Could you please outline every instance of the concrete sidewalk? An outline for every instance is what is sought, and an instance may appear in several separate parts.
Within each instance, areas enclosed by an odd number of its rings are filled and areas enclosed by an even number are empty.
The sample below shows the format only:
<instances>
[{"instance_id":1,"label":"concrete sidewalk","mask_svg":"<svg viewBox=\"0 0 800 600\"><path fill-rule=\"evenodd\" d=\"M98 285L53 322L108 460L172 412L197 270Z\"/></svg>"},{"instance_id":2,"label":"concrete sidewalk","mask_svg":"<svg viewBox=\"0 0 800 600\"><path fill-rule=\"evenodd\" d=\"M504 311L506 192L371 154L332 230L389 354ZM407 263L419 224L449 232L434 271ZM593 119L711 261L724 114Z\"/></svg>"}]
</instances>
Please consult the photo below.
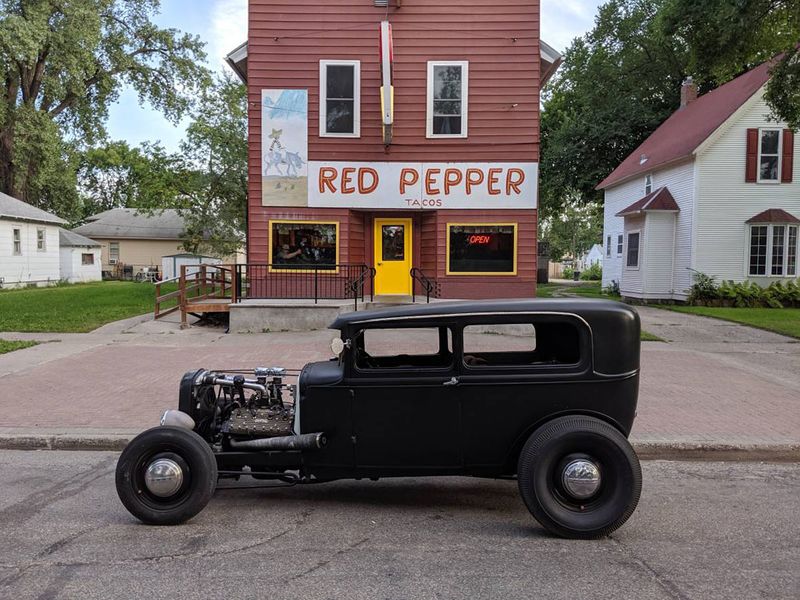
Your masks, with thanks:
<instances>
[{"instance_id":1,"label":"concrete sidewalk","mask_svg":"<svg viewBox=\"0 0 800 600\"><path fill-rule=\"evenodd\" d=\"M214 328L196 327L181 332L175 323L145 321L121 328L109 328L89 334L2 334L2 338L52 340L35 347L0 356L0 448L121 448L131 436L156 424L162 410L176 406L178 381L185 371L202 367L220 369L274 364L298 369L307 362L327 358L331 331L233 335ZM631 440L645 458L721 458L763 460L800 460L800 345L797 340L717 320L644 307L639 309L644 328L670 342L643 342L641 384L638 413Z\"/></svg>"}]
</instances>

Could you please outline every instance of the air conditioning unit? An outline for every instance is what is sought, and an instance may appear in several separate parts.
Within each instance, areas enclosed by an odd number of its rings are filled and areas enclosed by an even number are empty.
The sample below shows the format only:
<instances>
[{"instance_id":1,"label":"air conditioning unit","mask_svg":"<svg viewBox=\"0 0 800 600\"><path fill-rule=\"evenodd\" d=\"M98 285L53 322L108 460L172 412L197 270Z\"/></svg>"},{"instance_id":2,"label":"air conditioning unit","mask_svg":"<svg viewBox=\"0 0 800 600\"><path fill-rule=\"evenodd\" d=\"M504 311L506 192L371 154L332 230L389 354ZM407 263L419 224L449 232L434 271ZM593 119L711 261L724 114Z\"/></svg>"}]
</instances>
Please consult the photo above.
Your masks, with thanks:
<instances>
[{"instance_id":1,"label":"air conditioning unit","mask_svg":"<svg viewBox=\"0 0 800 600\"><path fill-rule=\"evenodd\" d=\"M114 265L118 264L118 259L109 259L109 263L110 265Z\"/></svg>"}]
</instances>

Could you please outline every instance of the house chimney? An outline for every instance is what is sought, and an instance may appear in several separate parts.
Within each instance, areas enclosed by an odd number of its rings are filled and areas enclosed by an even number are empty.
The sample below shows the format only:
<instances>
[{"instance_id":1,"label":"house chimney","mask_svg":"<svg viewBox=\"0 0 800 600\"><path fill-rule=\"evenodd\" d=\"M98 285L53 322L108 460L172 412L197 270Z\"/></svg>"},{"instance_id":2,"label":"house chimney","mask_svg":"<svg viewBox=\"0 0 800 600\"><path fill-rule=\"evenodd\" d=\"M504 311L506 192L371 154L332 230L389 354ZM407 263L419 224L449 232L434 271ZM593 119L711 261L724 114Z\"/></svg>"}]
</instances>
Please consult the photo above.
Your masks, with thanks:
<instances>
[{"instance_id":1,"label":"house chimney","mask_svg":"<svg viewBox=\"0 0 800 600\"><path fill-rule=\"evenodd\" d=\"M696 85L691 76L688 76L681 86L681 97L680 108L684 108L689 104L697 99L698 94Z\"/></svg>"}]
</instances>

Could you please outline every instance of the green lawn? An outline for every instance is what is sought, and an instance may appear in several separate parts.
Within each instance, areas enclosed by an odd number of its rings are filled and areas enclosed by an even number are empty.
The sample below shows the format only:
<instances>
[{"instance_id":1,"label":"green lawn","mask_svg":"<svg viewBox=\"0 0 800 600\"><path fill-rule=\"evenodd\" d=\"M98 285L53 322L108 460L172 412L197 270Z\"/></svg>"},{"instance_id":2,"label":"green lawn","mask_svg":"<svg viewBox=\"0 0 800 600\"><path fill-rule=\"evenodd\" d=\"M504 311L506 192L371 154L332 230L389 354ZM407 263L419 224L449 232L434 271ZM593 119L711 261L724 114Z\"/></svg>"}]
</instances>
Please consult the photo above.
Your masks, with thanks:
<instances>
[{"instance_id":1,"label":"green lawn","mask_svg":"<svg viewBox=\"0 0 800 600\"><path fill-rule=\"evenodd\" d=\"M565 293L573 294L582 297L590 297L616 299L602 293L601 285L599 281L583 281L580 285L568 286L550 283L537 285L537 297L542 298L548 298L552 297L555 290L560 289Z\"/></svg>"},{"instance_id":2,"label":"green lawn","mask_svg":"<svg viewBox=\"0 0 800 600\"><path fill-rule=\"evenodd\" d=\"M733 308L686 306L670 306L665 308L679 312L688 313L717 318L771 331L800 339L800 309L796 308L779 309L769 308Z\"/></svg>"},{"instance_id":3,"label":"green lawn","mask_svg":"<svg viewBox=\"0 0 800 600\"><path fill-rule=\"evenodd\" d=\"M153 284L145 283L111 281L42 288L29 288L0 291L0 331L39 332L88 332L106 323L153 311L155 290Z\"/></svg>"},{"instance_id":4,"label":"green lawn","mask_svg":"<svg viewBox=\"0 0 800 600\"><path fill-rule=\"evenodd\" d=\"M2 354L26 348L37 345L39 342L31 341L26 341L6 340L0 339L0 354Z\"/></svg>"}]
</instances>

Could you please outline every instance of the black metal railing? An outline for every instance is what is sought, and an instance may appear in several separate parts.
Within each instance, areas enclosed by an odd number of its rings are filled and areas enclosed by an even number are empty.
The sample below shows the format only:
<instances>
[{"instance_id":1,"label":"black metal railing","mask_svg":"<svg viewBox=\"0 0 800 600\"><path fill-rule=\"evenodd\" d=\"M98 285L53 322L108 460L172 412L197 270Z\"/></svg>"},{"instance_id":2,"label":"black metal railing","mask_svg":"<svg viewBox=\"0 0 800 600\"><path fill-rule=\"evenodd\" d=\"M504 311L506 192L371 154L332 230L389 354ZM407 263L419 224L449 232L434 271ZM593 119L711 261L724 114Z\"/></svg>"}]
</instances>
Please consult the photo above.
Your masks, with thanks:
<instances>
[{"instance_id":1,"label":"black metal railing","mask_svg":"<svg viewBox=\"0 0 800 600\"><path fill-rule=\"evenodd\" d=\"M410 275L412 279L412 302L415 302L416 296L416 284L419 283L426 296L426 302L430 302L431 295L432 296L437 299L440 291L438 282L424 274L424 272L420 269L415 267L410 270Z\"/></svg>"},{"instance_id":2,"label":"black metal railing","mask_svg":"<svg viewBox=\"0 0 800 600\"><path fill-rule=\"evenodd\" d=\"M289 264L238 264L236 268L236 301L251 299L304 299L317 301L327 299L353 299L357 311L359 298L363 303L366 293L373 295L375 270L363 264L295 265Z\"/></svg>"}]
</instances>

